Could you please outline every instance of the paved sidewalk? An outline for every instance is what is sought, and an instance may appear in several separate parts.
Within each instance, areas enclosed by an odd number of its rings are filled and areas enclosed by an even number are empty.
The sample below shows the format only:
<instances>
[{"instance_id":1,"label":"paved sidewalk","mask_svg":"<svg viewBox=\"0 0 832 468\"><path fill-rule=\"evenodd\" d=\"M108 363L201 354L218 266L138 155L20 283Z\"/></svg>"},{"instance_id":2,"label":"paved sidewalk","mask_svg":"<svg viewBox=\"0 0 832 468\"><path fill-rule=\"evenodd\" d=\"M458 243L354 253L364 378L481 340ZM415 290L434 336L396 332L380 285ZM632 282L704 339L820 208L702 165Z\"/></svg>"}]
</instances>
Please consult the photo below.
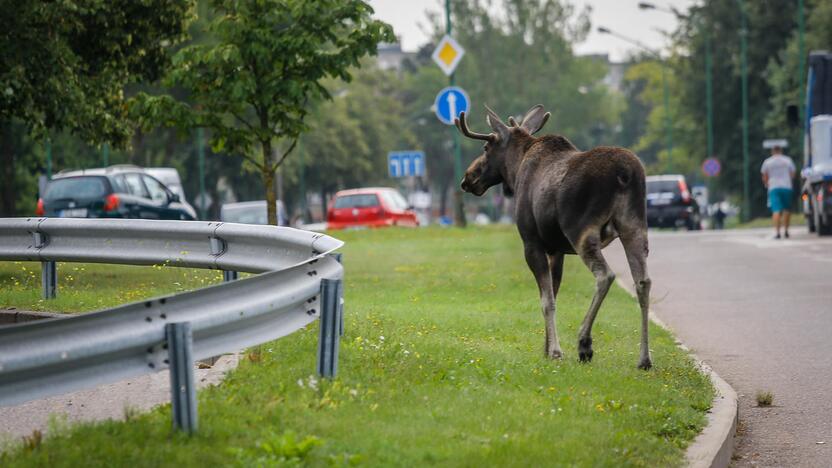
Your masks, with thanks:
<instances>
[{"instance_id":1,"label":"paved sidewalk","mask_svg":"<svg viewBox=\"0 0 832 468\"><path fill-rule=\"evenodd\" d=\"M819 238L801 229L795 229L791 240L772 240L768 229L693 233L651 232L648 268L653 281L652 308L656 315L673 329L677 337L695 352L738 391L740 404L740 428L735 455L735 466L808 467L832 467L832 277L832 238ZM616 242L603 253L623 282L632 283L620 243ZM759 391L772 391L775 405L770 408L757 408L754 395ZM661 367L661 356L654 356L654 363Z\"/></svg>"},{"instance_id":2,"label":"paved sidewalk","mask_svg":"<svg viewBox=\"0 0 832 468\"><path fill-rule=\"evenodd\" d=\"M0 440L16 439L31 434L35 429L47 434L49 419L54 416L70 422L114 419L125 419L126 412L136 410L145 411L161 404L169 403L171 398L168 369L156 373L72 393L33 401L10 407L0 407ZM195 369L194 378L198 388L220 383L227 372L238 364L238 355L227 355L221 357L210 369Z\"/></svg>"}]
</instances>

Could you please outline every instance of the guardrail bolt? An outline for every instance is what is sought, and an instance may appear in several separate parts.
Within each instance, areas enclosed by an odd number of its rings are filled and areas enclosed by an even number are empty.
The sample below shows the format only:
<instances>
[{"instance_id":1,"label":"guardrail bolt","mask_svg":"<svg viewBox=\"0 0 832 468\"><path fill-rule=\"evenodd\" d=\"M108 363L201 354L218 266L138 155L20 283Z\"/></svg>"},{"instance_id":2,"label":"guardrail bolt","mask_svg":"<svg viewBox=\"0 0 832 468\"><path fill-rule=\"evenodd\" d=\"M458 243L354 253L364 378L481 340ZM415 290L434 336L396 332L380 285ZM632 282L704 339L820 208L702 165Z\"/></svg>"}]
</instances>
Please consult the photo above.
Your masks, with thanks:
<instances>
[{"instance_id":1,"label":"guardrail bolt","mask_svg":"<svg viewBox=\"0 0 832 468\"><path fill-rule=\"evenodd\" d=\"M170 323L165 326L166 339L168 347L168 359L170 363L170 380L171 384L173 428L189 433L194 433L197 428L197 415L196 388L194 382L194 362L192 352L192 333L190 321L182 323Z\"/></svg>"},{"instance_id":2,"label":"guardrail bolt","mask_svg":"<svg viewBox=\"0 0 832 468\"><path fill-rule=\"evenodd\" d=\"M52 299L56 298L57 292L57 263L54 261L42 261L42 293L43 299Z\"/></svg>"},{"instance_id":3,"label":"guardrail bolt","mask_svg":"<svg viewBox=\"0 0 832 468\"><path fill-rule=\"evenodd\" d=\"M223 270L223 281L225 282L229 282L237 280L239 277L239 272L237 271Z\"/></svg>"},{"instance_id":4,"label":"guardrail bolt","mask_svg":"<svg viewBox=\"0 0 832 468\"><path fill-rule=\"evenodd\" d=\"M342 280L336 280L322 279L320 292L321 310L317 368L319 376L326 378L332 378L337 375L339 346L340 342L340 329L341 301L343 294L343 285Z\"/></svg>"}]
</instances>

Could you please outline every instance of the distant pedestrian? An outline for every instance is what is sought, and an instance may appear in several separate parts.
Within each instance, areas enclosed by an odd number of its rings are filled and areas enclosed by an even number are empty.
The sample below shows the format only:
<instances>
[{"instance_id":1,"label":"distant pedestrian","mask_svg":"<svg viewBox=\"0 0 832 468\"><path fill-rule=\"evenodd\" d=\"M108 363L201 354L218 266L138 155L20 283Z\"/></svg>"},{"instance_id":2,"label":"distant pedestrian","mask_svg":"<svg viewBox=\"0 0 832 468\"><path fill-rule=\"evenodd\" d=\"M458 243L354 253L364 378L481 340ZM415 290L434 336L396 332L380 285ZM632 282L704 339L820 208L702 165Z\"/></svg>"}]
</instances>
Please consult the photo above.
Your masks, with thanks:
<instances>
[{"instance_id":1,"label":"distant pedestrian","mask_svg":"<svg viewBox=\"0 0 832 468\"><path fill-rule=\"evenodd\" d=\"M776 231L775 239L780 239L781 220L784 228L784 237L789 238L790 207L792 200L792 183L796 169L792 159L782 153L782 148L775 145L772 149L772 155L764 161L761 168L762 180L768 191L768 203L772 213L772 220Z\"/></svg>"},{"instance_id":2,"label":"distant pedestrian","mask_svg":"<svg viewBox=\"0 0 832 468\"><path fill-rule=\"evenodd\" d=\"M724 229L724 221L726 217L726 213L721 208L722 204L721 202L716 204L716 209L712 216L713 220L713 228L717 230Z\"/></svg>"}]
</instances>

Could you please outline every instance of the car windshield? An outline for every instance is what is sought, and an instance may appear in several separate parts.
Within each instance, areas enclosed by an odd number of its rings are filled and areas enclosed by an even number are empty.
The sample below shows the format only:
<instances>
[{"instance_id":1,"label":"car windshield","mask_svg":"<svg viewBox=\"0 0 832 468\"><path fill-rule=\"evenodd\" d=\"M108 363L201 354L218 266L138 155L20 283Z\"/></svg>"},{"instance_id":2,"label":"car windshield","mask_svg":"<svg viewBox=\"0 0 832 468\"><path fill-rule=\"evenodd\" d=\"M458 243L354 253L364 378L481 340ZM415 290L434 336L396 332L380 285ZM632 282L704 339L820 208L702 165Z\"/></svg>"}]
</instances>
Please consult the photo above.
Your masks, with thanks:
<instances>
[{"instance_id":1,"label":"car windshield","mask_svg":"<svg viewBox=\"0 0 832 468\"><path fill-rule=\"evenodd\" d=\"M381 192L381 193L387 204L388 204L394 209L403 211L408 209L409 205L402 195L398 191L392 190L386 190Z\"/></svg>"},{"instance_id":2,"label":"car windshield","mask_svg":"<svg viewBox=\"0 0 832 468\"><path fill-rule=\"evenodd\" d=\"M107 192L107 187L102 177L92 176L86 177L74 177L50 180L45 192L44 200L73 199L83 199L102 198Z\"/></svg>"},{"instance_id":3,"label":"car windshield","mask_svg":"<svg viewBox=\"0 0 832 468\"><path fill-rule=\"evenodd\" d=\"M376 194L358 194L356 195L351 195L341 196L336 199L335 204L335 209L348 208L360 208L378 206L379 203Z\"/></svg>"},{"instance_id":4,"label":"car windshield","mask_svg":"<svg viewBox=\"0 0 832 468\"><path fill-rule=\"evenodd\" d=\"M655 181L647 181L647 193L664 193L669 192L678 194L680 191L679 183L678 180L659 180Z\"/></svg>"}]
</instances>

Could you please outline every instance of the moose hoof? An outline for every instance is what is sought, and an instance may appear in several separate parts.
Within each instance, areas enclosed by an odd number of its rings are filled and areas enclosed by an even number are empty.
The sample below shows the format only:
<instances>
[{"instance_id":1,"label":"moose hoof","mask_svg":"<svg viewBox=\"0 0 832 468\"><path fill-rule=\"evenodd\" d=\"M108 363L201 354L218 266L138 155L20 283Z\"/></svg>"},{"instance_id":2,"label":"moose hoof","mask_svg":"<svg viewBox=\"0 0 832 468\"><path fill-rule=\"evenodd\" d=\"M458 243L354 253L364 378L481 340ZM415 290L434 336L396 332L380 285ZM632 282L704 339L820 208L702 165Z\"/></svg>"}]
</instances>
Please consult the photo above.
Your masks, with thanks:
<instances>
[{"instance_id":1,"label":"moose hoof","mask_svg":"<svg viewBox=\"0 0 832 468\"><path fill-rule=\"evenodd\" d=\"M550 350L545 353L547 358L553 360L560 360L563 356L563 355L562 351L558 349L553 349L555 350Z\"/></svg>"},{"instance_id":2,"label":"moose hoof","mask_svg":"<svg viewBox=\"0 0 832 468\"><path fill-rule=\"evenodd\" d=\"M646 358L647 359L642 359L638 365L638 368L644 370L648 370L652 368L652 363L650 359Z\"/></svg>"},{"instance_id":3,"label":"moose hoof","mask_svg":"<svg viewBox=\"0 0 832 468\"><path fill-rule=\"evenodd\" d=\"M590 338L579 339L578 349L579 351L579 362L589 362L592 360L594 353L592 349L592 339Z\"/></svg>"}]
</instances>

